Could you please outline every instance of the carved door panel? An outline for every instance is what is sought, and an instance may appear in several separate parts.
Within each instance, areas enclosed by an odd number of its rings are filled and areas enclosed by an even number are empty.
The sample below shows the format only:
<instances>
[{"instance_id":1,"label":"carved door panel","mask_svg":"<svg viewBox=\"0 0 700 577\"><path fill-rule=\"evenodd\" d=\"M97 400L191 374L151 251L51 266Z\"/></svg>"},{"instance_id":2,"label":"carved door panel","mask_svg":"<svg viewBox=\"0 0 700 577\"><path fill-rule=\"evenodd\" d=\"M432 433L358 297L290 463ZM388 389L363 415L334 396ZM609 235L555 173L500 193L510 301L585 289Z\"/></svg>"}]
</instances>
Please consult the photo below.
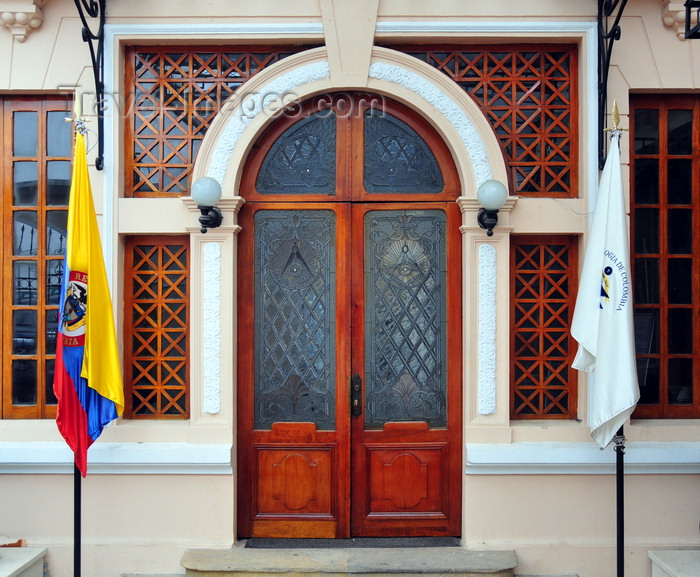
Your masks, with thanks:
<instances>
[{"instance_id":1,"label":"carved door panel","mask_svg":"<svg viewBox=\"0 0 700 577\"><path fill-rule=\"evenodd\" d=\"M248 201L240 214L238 309L238 531L240 536L313 537L459 535L461 504L461 332L459 236L459 211L455 203L457 178L449 154L426 122L393 103L345 95L333 99L326 110L321 98L270 127L250 156L240 189Z\"/></svg>"}]
</instances>

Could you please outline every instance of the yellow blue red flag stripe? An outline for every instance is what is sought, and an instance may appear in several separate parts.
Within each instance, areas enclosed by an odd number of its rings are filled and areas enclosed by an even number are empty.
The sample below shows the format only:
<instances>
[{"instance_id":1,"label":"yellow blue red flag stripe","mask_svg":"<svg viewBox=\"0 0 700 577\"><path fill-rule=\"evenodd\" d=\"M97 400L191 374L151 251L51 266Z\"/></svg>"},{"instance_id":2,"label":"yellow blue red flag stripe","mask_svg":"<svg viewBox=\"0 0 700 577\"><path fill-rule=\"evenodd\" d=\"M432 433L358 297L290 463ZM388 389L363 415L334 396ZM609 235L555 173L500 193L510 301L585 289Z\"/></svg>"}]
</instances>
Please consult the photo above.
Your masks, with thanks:
<instances>
[{"instance_id":1,"label":"yellow blue red flag stripe","mask_svg":"<svg viewBox=\"0 0 700 577\"><path fill-rule=\"evenodd\" d=\"M87 474L87 450L100 435L107 424L122 414L124 403L120 364L110 297L88 172L84 135L77 130L67 224L67 236L61 296L54 379L54 391L58 400L57 425L60 432L75 455L75 463L83 476Z\"/></svg>"}]
</instances>

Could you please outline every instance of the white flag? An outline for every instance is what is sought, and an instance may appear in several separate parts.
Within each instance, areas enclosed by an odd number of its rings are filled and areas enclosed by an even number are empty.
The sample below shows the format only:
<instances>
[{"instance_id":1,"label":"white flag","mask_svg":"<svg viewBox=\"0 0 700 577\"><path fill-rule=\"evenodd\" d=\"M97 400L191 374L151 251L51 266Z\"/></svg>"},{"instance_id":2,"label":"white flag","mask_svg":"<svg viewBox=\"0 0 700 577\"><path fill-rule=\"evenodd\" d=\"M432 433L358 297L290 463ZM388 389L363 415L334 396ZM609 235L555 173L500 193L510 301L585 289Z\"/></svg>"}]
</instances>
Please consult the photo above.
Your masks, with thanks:
<instances>
[{"instance_id":1,"label":"white flag","mask_svg":"<svg viewBox=\"0 0 700 577\"><path fill-rule=\"evenodd\" d=\"M634 409L639 398L639 390L636 367L632 292L627 221L624 201L619 148L620 131L612 131L608 155L601 179L584 261L570 334L579 342L579 348L572 366L579 370L595 373L595 377L589 390L589 423L592 437L602 447L606 447Z\"/></svg>"}]
</instances>

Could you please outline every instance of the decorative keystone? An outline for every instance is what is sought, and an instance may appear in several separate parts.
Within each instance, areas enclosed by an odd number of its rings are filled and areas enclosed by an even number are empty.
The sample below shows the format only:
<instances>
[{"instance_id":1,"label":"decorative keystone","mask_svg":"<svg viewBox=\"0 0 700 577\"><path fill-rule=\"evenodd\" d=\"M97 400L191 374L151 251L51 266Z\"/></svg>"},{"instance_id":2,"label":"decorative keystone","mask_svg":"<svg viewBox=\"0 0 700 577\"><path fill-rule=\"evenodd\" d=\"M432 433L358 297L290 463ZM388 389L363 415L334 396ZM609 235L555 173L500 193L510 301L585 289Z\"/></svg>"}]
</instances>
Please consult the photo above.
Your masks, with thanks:
<instances>
[{"instance_id":1,"label":"decorative keystone","mask_svg":"<svg viewBox=\"0 0 700 577\"><path fill-rule=\"evenodd\" d=\"M7 27L16 39L20 42L24 42L29 34L40 27L43 22L44 16L41 8L47 0L13 0L10 2L0 3L0 22Z\"/></svg>"}]
</instances>

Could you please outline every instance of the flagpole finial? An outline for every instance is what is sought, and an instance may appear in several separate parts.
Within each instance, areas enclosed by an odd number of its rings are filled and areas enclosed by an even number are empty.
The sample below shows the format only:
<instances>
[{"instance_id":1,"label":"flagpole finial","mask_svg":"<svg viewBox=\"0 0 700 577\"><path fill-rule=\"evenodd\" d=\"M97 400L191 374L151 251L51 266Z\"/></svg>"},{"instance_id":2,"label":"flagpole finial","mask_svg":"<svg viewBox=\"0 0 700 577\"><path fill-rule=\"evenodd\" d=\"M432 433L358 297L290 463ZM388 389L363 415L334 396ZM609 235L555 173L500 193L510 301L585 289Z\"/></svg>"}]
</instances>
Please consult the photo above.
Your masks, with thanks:
<instances>
[{"instance_id":1,"label":"flagpole finial","mask_svg":"<svg viewBox=\"0 0 700 577\"><path fill-rule=\"evenodd\" d=\"M612 108L611 117L613 127L612 129L608 128L605 129L606 132L615 132L619 133L624 130L629 130L626 128L622 128L619 126L620 122L620 116L618 107L616 99L615 101L614 99Z\"/></svg>"},{"instance_id":2,"label":"flagpole finial","mask_svg":"<svg viewBox=\"0 0 700 577\"><path fill-rule=\"evenodd\" d=\"M613 130L618 130L620 119L618 106L616 100L613 101L612 114Z\"/></svg>"}]
</instances>

